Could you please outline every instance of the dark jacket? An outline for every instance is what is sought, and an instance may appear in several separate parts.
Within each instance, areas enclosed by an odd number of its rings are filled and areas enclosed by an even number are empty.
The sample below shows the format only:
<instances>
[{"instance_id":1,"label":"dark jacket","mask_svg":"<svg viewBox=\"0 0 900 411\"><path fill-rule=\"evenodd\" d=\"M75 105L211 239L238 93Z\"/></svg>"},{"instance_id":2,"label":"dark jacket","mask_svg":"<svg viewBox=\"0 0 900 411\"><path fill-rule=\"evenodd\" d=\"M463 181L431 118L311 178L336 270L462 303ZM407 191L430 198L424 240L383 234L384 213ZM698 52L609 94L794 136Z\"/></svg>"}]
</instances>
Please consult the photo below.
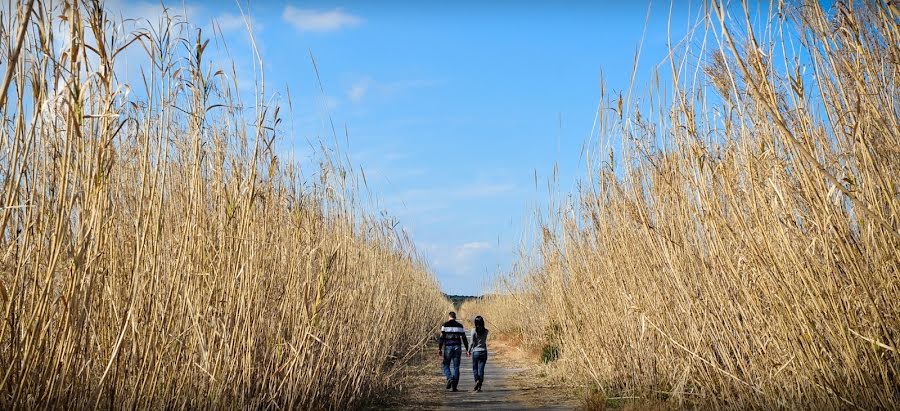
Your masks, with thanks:
<instances>
[{"instance_id":1,"label":"dark jacket","mask_svg":"<svg viewBox=\"0 0 900 411\"><path fill-rule=\"evenodd\" d=\"M441 330L441 336L439 340L439 349L443 350L443 346L457 346L463 344L468 352L469 346L468 340L463 325L455 320L449 320L442 325Z\"/></svg>"}]
</instances>

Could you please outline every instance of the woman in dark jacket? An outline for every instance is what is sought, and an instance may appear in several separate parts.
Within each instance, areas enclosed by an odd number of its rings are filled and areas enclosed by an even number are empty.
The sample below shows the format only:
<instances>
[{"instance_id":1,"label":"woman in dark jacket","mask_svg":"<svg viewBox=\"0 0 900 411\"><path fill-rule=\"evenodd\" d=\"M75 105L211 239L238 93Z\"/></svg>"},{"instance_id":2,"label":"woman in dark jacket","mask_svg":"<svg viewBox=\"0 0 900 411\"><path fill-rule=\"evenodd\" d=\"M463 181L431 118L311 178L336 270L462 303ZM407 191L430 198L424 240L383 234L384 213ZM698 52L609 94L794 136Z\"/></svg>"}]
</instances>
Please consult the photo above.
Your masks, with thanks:
<instances>
[{"instance_id":1,"label":"woman in dark jacket","mask_svg":"<svg viewBox=\"0 0 900 411\"><path fill-rule=\"evenodd\" d=\"M475 328L472 335L472 342L471 347L473 370L474 377L476 384L473 391L481 391L481 387L484 379L484 371L488 356L487 345L486 341L488 336L488 331L485 327L485 322L482 316L476 316L474 320Z\"/></svg>"}]
</instances>

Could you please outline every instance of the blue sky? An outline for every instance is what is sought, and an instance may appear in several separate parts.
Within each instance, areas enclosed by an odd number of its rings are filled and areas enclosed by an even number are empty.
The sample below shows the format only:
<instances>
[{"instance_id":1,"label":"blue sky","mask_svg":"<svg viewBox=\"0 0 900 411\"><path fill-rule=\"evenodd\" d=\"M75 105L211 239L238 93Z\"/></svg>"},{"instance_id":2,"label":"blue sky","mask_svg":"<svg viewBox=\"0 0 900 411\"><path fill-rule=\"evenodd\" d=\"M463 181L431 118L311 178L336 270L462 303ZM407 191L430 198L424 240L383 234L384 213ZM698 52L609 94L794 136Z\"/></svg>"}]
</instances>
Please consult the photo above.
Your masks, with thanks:
<instances>
[{"instance_id":1,"label":"blue sky","mask_svg":"<svg viewBox=\"0 0 900 411\"><path fill-rule=\"evenodd\" d=\"M599 101L600 68L609 91L621 91L628 87L634 53L642 38L648 6L647 1L546 3L501 1L486 5L482 2L284 2L258 1L241 5L254 27L254 37L264 63L267 92L286 105L284 90L289 87L294 110L279 146L284 155L309 162L308 140L331 136L329 117L339 131L348 130L350 159L365 171L370 188L383 208L398 218L430 263L446 293L481 294L492 275L511 266L525 225L535 206L547 200L546 181L558 163L562 191L570 190L583 167L579 155L592 126ZM206 29L214 19L221 28L242 83L251 87L255 69L249 40L236 3L189 1L171 5L186 12L191 22ZM669 2L654 3L646 27L638 84L649 78L650 69L665 58ZM109 5L125 14L152 17L159 3L119 0ZM688 3L674 3L674 32L679 39L688 25ZM320 90L309 56L315 57L324 92Z\"/></svg>"}]
</instances>

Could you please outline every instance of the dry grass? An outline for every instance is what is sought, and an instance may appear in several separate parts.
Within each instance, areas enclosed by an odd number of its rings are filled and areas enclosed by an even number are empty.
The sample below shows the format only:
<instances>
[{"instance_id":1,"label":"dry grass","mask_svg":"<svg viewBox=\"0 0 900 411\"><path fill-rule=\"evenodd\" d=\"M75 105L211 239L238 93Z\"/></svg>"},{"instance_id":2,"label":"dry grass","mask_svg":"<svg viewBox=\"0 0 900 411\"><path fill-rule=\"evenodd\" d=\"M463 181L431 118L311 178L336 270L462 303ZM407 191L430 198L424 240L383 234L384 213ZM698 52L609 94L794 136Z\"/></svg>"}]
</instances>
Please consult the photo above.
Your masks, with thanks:
<instances>
[{"instance_id":1,"label":"dry grass","mask_svg":"<svg viewBox=\"0 0 900 411\"><path fill-rule=\"evenodd\" d=\"M476 309L504 332L519 333L527 344L548 345L528 335L558 335L561 346L558 366L579 380L595 385L605 397L663 398L675 404L709 405L716 408L895 409L900 405L900 186L900 17L896 4L839 2L828 11L817 3L776 5L755 24L744 7L713 2L682 48L673 48L666 77L639 100L631 93L609 97L598 115L599 146L591 147L590 170L574 200L558 202L537 226L539 263L513 275L515 288ZM543 331L516 329L515 320L524 308ZM615 160L606 145L611 141L623 142Z\"/></svg>"},{"instance_id":2,"label":"dry grass","mask_svg":"<svg viewBox=\"0 0 900 411\"><path fill-rule=\"evenodd\" d=\"M0 310L0 408L343 408L359 404L390 383L393 375L433 332L448 304L408 240L394 230L394 225L370 212L356 194L355 171L326 154L314 175L303 177L296 165L284 162L271 150L283 115L260 91L252 111L241 105L234 73L215 71L204 61L206 40L177 18L127 34L93 1L59 4L32 0L2 18L2 138L0 142ZM116 80L117 54L124 47L143 48L153 60L140 84L121 84Z\"/></svg>"},{"instance_id":3,"label":"dry grass","mask_svg":"<svg viewBox=\"0 0 900 411\"><path fill-rule=\"evenodd\" d=\"M529 348L533 348L544 340L543 335L533 331L546 329L547 323L544 317L530 315L543 309L543 304L539 295L521 290L513 295L504 294L488 295L464 303L459 310L460 318L473 327L472 320L476 315L484 315L487 328L493 333L491 337L492 340L512 337L519 341L519 345Z\"/></svg>"}]
</instances>

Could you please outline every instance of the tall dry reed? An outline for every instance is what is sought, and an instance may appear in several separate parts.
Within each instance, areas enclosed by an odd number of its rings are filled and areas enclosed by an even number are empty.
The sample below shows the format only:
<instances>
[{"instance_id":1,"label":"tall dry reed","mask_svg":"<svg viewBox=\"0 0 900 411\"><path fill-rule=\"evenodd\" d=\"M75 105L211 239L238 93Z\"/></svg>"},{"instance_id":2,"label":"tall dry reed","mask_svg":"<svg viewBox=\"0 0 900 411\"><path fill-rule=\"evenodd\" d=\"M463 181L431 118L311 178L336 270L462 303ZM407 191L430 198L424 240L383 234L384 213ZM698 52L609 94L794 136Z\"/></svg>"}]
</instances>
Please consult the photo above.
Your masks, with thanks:
<instances>
[{"instance_id":1,"label":"tall dry reed","mask_svg":"<svg viewBox=\"0 0 900 411\"><path fill-rule=\"evenodd\" d=\"M665 398L676 403L705 404L716 408L895 409L900 406L900 72L900 14L896 4L877 2L837 2L828 10L818 3L771 3L769 12L755 17L747 5L712 2L690 37L673 50L665 65L666 75L655 77L648 92L605 96L588 173L574 199L556 204L538 226L540 263L517 275L524 292L514 290L479 308L484 316L503 318L528 304L508 300L536 298L540 306L527 312L546 328L520 332L553 336L562 344L558 367L610 396ZM622 141L617 159L608 147Z\"/></svg>"},{"instance_id":2,"label":"tall dry reed","mask_svg":"<svg viewBox=\"0 0 900 411\"><path fill-rule=\"evenodd\" d=\"M282 160L272 148L284 114L261 91L248 109L240 100L234 73L215 69L205 60L209 42L182 20L172 16L125 33L96 0L70 2L28 1L2 17L2 137L0 141L0 310L0 408L344 408L360 404L391 382L394 373L431 333L448 303L408 240L361 201L352 169L327 153L313 174L303 176L296 165ZM126 47L145 51L153 64L144 67L139 83L123 84L117 80L118 58Z\"/></svg>"}]
</instances>

